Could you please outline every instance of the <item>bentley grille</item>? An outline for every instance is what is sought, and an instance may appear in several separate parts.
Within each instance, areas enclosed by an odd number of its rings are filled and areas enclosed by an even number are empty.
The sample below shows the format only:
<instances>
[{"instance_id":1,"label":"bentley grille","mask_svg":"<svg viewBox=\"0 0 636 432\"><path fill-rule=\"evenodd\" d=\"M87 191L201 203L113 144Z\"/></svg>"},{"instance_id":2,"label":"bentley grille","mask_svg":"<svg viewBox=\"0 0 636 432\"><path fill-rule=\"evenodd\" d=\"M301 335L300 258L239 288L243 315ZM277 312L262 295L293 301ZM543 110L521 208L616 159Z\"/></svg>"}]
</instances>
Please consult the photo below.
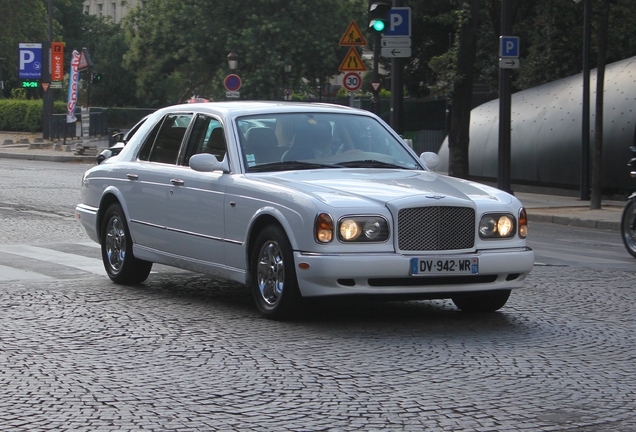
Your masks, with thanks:
<instances>
[{"instance_id":1,"label":"bentley grille","mask_svg":"<svg viewBox=\"0 0 636 432\"><path fill-rule=\"evenodd\" d=\"M403 251L433 251L467 249L474 247L475 229L475 212L473 208L435 206L429 207L409 208L400 210L398 214L398 248Z\"/></svg>"}]
</instances>

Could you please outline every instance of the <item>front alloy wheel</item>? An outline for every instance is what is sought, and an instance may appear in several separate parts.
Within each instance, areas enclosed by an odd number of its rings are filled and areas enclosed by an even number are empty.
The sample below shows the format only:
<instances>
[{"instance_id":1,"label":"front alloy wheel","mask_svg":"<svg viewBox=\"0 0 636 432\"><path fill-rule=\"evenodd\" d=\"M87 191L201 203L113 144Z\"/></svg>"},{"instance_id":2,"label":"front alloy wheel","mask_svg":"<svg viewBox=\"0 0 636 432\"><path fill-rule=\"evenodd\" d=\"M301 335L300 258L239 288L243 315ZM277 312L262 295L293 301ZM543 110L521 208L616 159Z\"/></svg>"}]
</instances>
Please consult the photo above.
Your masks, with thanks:
<instances>
[{"instance_id":1,"label":"front alloy wheel","mask_svg":"<svg viewBox=\"0 0 636 432\"><path fill-rule=\"evenodd\" d=\"M252 252L251 263L251 282L253 295L258 309L264 317L275 319L286 318L290 317L297 313L300 306L300 295L294 265L294 261L291 246L284 232L278 226L267 226L258 236Z\"/></svg>"}]
</instances>

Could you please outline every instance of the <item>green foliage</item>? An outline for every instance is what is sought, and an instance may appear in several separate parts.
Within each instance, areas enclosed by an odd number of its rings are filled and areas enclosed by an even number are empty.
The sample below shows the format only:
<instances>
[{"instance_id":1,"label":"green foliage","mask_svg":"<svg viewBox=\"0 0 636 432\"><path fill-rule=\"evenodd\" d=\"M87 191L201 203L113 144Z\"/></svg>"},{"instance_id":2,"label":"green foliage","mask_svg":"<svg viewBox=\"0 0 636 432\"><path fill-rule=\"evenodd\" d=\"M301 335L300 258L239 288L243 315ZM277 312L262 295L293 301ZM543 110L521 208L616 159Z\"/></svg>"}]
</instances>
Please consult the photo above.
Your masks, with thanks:
<instances>
[{"instance_id":1,"label":"green foliage","mask_svg":"<svg viewBox=\"0 0 636 432\"><path fill-rule=\"evenodd\" d=\"M180 102L194 94L225 100L224 78L229 73L226 58L231 51L239 55L239 69L235 72L242 78L241 99L280 99L279 91L285 81L299 84L301 77L313 82L335 75L344 52L338 43L352 18L364 11L365 0L316 0L309 2L302 0L275 0L245 1L237 8L237 3L218 0L153 0L130 16L124 26L130 41L130 50L124 57L125 67L137 74L137 90L140 97L153 104L158 105ZM284 76L284 66L289 61L292 65L291 76Z\"/></svg>"},{"instance_id":2,"label":"green foliage","mask_svg":"<svg viewBox=\"0 0 636 432\"><path fill-rule=\"evenodd\" d=\"M8 99L4 100L0 100L0 130L5 131L37 132L42 130L42 118L43 104L41 100L29 100ZM66 112L66 104L58 102L54 103L54 113L62 113Z\"/></svg>"}]
</instances>

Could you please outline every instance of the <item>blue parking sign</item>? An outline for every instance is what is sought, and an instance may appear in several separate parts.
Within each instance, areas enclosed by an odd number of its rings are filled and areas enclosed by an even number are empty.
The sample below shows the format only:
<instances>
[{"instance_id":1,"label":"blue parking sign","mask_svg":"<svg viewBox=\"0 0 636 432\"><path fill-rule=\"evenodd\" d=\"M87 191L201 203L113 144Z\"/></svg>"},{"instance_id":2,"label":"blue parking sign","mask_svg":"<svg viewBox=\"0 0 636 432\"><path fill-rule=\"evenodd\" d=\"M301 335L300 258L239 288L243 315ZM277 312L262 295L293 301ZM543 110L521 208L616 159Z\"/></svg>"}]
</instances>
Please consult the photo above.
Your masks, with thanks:
<instances>
[{"instance_id":1,"label":"blue parking sign","mask_svg":"<svg viewBox=\"0 0 636 432\"><path fill-rule=\"evenodd\" d=\"M42 43L19 43L19 78L26 79L40 79L42 76Z\"/></svg>"},{"instance_id":2,"label":"blue parking sign","mask_svg":"<svg viewBox=\"0 0 636 432\"><path fill-rule=\"evenodd\" d=\"M388 25L382 35L384 37L411 37L411 7L393 7L388 14Z\"/></svg>"},{"instance_id":3,"label":"blue parking sign","mask_svg":"<svg viewBox=\"0 0 636 432\"><path fill-rule=\"evenodd\" d=\"M504 58L519 58L519 37L513 36L500 36L500 44L499 57Z\"/></svg>"}]
</instances>

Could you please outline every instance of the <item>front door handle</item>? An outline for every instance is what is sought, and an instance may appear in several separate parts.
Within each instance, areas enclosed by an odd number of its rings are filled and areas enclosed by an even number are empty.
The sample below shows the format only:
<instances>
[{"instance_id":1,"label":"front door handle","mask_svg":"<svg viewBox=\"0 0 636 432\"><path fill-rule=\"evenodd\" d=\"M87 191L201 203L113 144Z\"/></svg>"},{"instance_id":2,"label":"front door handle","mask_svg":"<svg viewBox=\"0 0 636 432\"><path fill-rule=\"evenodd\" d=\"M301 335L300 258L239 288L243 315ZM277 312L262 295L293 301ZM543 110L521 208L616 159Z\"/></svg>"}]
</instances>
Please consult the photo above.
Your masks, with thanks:
<instances>
[{"instance_id":1,"label":"front door handle","mask_svg":"<svg viewBox=\"0 0 636 432\"><path fill-rule=\"evenodd\" d=\"M180 179L171 179L170 181L173 185L178 186L183 186L184 184L184 180Z\"/></svg>"}]
</instances>

